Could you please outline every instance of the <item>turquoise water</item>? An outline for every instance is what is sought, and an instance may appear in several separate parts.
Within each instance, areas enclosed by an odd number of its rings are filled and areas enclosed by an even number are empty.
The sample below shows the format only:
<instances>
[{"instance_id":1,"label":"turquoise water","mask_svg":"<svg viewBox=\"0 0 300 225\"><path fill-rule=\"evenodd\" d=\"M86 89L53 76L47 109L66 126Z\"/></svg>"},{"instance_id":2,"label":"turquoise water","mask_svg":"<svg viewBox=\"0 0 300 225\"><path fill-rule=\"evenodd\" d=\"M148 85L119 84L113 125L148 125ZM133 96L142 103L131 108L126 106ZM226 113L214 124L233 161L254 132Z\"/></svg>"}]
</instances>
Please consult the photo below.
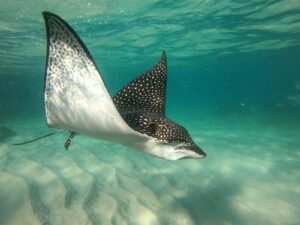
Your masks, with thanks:
<instances>
[{"instance_id":1,"label":"turquoise water","mask_svg":"<svg viewBox=\"0 0 300 225\"><path fill-rule=\"evenodd\" d=\"M195 1L146 1L41 1L29 0L17 2L0 0L1 5L0 12L0 224L151 224L300 224L300 116L300 2L293 0L269 1ZM43 94L46 48L46 36L41 11L50 11L64 18L75 30L89 49L100 69L109 90L112 96L128 82L157 63L162 50L166 50L168 59L167 116L185 126L197 144L204 149L208 157L202 160L165 161L113 143L106 142L81 135L74 139L70 151L66 152L63 145L68 135L67 131L23 146L12 146L11 144L39 136L53 131L46 126L44 111Z\"/></svg>"}]
</instances>

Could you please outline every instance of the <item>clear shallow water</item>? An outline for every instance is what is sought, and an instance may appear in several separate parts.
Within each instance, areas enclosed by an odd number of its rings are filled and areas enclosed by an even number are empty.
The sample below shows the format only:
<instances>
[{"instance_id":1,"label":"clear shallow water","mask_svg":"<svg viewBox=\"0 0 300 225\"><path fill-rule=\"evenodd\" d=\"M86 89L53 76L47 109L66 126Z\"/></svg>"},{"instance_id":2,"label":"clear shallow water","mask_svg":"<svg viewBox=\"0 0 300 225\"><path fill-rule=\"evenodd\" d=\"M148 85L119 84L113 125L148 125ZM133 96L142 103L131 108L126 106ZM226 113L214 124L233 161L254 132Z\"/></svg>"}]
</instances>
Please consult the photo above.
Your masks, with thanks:
<instances>
[{"instance_id":1,"label":"clear shallow water","mask_svg":"<svg viewBox=\"0 0 300 225\"><path fill-rule=\"evenodd\" d=\"M62 2L26 1L19 3L1 1L0 19L0 224L298 224L300 217L299 161L300 157L300 65L299 28L300 2L286 1L253 1L249 3L225 1L187 1L175 3L170 1L87 1L66 1ZM180 123L188 129L195 140L209 155L203 160L163 161L124 147L82 136L76 137L69 152L64 151L63 144L68 134L62 134L27 145L13 148L12 143L35 137L50 131L45 124L43 102L43 82L45 58L45 31L41 13L46 10L57 13L72 25L92 53L112 94L137 75L143 72L157 62L163 49L167 50L169 71L168 76L167 115Z\"/></svg>"}]
</instances>

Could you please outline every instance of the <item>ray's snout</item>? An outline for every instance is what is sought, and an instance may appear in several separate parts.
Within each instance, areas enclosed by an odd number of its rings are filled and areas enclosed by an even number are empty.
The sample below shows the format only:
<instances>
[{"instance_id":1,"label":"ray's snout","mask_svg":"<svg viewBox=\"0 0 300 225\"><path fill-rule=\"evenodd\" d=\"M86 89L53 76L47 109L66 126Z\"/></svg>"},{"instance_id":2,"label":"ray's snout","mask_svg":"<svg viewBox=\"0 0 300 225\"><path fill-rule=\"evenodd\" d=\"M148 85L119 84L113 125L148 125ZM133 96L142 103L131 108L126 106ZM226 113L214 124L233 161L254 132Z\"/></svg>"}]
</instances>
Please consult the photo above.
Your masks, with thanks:
<instances>
[{"instance_id":1,"label":"ray's snout","mask_svg":"<svg viewBox=\"0 0 300 225\"><path fill-rule=\"evenodd\" d=\"M206 157L207 155L200 147L194 144L188 148L188 155L187 153L185 157L182 158L184 159L193 158L198 159L202 159Z\"/></svg>"},{"instance_id":2,"label":"ray's snout","mask_svg":"<svg viewBox=\"0 0 300 225\"><path fill-rule=\"evenodd\" d=\"M199 155L199 158L204 158L208 155L199 147L197 145L194 151L197 152L195 153Z\"/></svg>"}]
</instances>

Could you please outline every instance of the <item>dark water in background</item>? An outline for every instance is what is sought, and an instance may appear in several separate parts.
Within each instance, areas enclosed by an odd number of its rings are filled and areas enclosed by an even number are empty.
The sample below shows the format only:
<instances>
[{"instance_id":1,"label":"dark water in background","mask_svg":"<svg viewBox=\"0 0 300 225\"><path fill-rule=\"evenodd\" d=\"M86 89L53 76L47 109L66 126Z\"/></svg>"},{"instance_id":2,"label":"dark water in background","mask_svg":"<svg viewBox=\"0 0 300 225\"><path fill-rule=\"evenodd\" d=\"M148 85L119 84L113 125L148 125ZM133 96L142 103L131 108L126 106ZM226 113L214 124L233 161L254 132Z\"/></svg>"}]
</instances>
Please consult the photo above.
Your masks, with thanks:
<instances>
[{"instance_id":1,"label":"dark water in background","mask_svg":"<svg viewBox=\"0 0 300 225\"><path fill-rule=\"evenodd\" d=\"M3 186L0 190L0 220L7 224L24 224L21 219L27 212L26 223L31 224L47 223L52 224L242 224L299 224L300 193L299 183L300 133L300 41L300 3L291 0L273 1L253 1L249 3L226 1L132 1L48 2L28 0L19 4L0 1L0 125L2 138L0 142L0 179ZM43 91L46 39L41 12L47 10L58 14L71 24L90 50L112 95L129 81L158 62L161 50L166 50L168 59L167 115L187 127L197 143L205 149L209 157L202 161L169 163L129 150L114 144L83 138L74 143L73 155L66 156L62 147L65 137L52 138L23 148L12 147L10 143L48 132L44 119ZM65 215L59 212L61 205L42 196L60 192L63 197L65 188L75 200L70 202ZM81 170L93 178L92 182L84 174L82 184L75 182L68 170ZM37 173L31 161L55 174L55 178L48 174L48 181L43 180L45 175ZM66 214L77 211L80 219L72 221ZM108 181L107 170L118 174L116 178ZM128 210L115 210L112 202ZM62 181L63 187L55 186L56 179ZM114 150L104 154L97 148ZM17 177L24 180L28 188L23 187ZM11 191L8 184L21 187ZM16 201L13 196L28 196ZM97 196L98 192L114 202ZM144 197L131 197L142 192ZM111 189L105 189L108 182ZM111 206L103 209L103 205ZM61 157L66 163L60 162Z\"/></svg>"}]
</instances>

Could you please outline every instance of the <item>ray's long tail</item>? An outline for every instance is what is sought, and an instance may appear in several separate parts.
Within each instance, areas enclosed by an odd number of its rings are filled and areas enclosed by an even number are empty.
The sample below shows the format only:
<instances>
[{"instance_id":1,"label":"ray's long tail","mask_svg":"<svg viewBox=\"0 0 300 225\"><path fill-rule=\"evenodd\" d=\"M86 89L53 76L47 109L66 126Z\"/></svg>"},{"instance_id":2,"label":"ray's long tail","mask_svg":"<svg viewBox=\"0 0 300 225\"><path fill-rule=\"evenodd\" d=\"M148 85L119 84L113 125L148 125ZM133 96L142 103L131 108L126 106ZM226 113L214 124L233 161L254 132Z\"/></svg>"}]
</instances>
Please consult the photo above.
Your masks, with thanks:
<instances>
[{"instance_id":1,"label":"ray's long tail","mask_svg":"<svg viewBox=\"0 0 300 225\"><path fill-rule=\"evenodd\" d=\"M38 140L41 139L51 136L55 134L57 134L65 130L62 129L54 132L52 132L47 134L36 138L34 139L19 143L15 143L11 145L17 145L15 146L19 145L22 145L30 143Z\"/></svg>"}]
</instances>

